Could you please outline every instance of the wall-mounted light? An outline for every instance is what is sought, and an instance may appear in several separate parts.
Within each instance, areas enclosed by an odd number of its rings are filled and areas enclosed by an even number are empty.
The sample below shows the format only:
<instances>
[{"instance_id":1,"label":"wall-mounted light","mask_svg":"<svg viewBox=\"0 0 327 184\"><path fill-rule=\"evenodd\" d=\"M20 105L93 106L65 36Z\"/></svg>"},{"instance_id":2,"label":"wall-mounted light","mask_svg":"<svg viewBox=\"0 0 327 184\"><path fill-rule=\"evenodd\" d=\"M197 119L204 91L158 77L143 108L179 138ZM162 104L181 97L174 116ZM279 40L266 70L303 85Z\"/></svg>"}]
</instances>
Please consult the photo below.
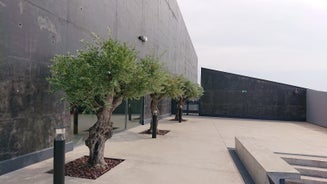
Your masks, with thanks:
<instances>
[{"instance_id":1,"label":"wall-mounted light","mask_svg":"<svg viewBox=\"0 0 327 184\"><path fill-rule=\"evenodd\" d=\"M148 41L148 38L146 36L142 35L138 37L139 40L143 42L143 43Z\"/></svg>"},{"instance_id":2,"label":"wall-mounted light","mask_svg":"<svg viewBox=\"0 0 327 184\"><path fill-rule=\"evenodd\" d=\"M241 93L247 93L247 90L241 90Z\"/></svg>"},{"instance_id":3,"label":"wall-mounted light","mask_svg":"<svg viewBox=\"0 0 327 184\"><path fill-rule=\"evenodd\" d=\"M295 95L299 94L299 92L297 88L293 91L294 96Z\"/></svg>"}]
</instances>

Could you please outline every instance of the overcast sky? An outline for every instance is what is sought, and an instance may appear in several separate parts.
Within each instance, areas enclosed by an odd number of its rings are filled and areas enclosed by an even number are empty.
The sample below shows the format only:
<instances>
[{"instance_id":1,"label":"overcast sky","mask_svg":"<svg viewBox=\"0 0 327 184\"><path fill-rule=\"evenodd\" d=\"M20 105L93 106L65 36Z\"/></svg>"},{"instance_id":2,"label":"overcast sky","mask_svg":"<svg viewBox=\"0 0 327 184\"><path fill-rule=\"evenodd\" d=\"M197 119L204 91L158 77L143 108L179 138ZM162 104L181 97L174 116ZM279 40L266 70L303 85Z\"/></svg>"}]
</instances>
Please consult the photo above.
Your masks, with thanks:
<instances>
[{"instance_id":1,"label":"overcast sky","mask_svg":"<svg viewBox=\"0 0 327 184\"><path fill-rule=\"evenodd\" d=\"M323 91L327 91L327 0L201 0L177 0L198 56L199 68L202 67L250 76L294 85Z\"/></svg>"}]
</instances>

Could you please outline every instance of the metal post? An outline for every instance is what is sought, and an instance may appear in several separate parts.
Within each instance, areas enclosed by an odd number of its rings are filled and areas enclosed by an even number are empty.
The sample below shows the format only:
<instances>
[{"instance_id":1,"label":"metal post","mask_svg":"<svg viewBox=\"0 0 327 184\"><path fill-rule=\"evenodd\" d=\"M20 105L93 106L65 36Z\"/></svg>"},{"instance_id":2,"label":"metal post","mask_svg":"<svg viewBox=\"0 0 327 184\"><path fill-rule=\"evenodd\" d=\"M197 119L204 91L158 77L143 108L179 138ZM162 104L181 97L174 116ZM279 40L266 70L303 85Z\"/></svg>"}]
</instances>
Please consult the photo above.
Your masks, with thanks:
<instances>
[{"instance_id":1,"label":"metal post","mask_svg":"<svg viewBox=\"0 0 327 184\"><path fill-rule=\"evenodd\" d=\"M73 132L74 134L78 134L78 108L76 107L74 107L73 114L74 114L73 121Z\"/></svg>"},{"instance_id":2,"label":"metal post","mask_svg":"<svg viewBox=\"0 0 327 184\"><path fill-rule=\"evenodd\" d=\"M187 101L187 114L185 115L189 115L189 101Z\"/></svg>"},{"instance_id":3,"label":"metal post","mask_svg":"<svg viewBox=\"0 0 327 184\"><path fill-rule=\"evenodd\" d=\"M179 117L178 118L180 124L182 121L182 105L180 105L178 110L179 112Z\"/></svg>"},{"instance_id":4,"label":"metal post","mask_svg":"<svg viewBox=\"0 0 327 184\"><path fill-rule=\"evenodd\" d=\"M132 120L132 116L131 105L132 104L128 103L128 112L129 118L128 118L130 122Z\"/></svg>"},{"instance_id":5,"label":"metal post","mask_svg":"<svg viewBox=\"0 0 327 184\"><path fill-rule=\"evenodd\" d=\"M126 98L125 103L125 124L124 129L127 129L127 122L128 108L128 101Z\"/></svg>"},{"instance_id":6,"label":"metal post","mask_svg":"<svg viewBox=\"0 0 327 184\"><path fill-rule=\"evenodd\" d=\"M144 125L144 97L142 97L141 100L141 107L139 108L141 108L140 123L142 125Z\"/></svg>"},{"instance_id":7,"label":"metal post","mask_svg":"<svg viewBox=\"0 0 327 184\"><path fill-rule=\"evenodd\" d=\"M152 127L152 138L156 138L157 132L157 117L158 113L159 112L155 111L153 113L152 120L152 124L153 122Z\"/></svg>"},{"instance_id":8,"label":"metal post","mask_svg":"<svg viewBox=\"0 0 327 184\"><path fill-rule=\"evenodd\" d=\"M64 184L65 182L65 128L56 128L55 131L56 132L54 142L54 150L53 169L53 184Z\"/></svg>"}]
</instances>

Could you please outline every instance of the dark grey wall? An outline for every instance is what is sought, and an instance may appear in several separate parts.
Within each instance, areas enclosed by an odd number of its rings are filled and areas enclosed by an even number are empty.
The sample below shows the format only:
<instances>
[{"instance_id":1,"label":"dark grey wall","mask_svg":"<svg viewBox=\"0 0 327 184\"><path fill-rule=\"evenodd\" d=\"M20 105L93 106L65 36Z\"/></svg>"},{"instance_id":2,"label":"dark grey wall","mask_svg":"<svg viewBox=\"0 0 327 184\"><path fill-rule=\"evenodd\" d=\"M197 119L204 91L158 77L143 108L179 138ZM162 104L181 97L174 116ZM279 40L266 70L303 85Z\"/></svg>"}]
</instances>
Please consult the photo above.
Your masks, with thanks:
<instances>
[{"instance_id":1,"label":"dark grey wall","mask_svg":"<svg viewBox=\"0 0 327 184\"><path fill-rule=\"evenodd\" d=\"M307 89L307 108L306 112L307 120L308 122L312 123L325 127L327 127L327 92L315 91L316 90Z\"/></svg>"},{"instance_id":2,"label":"dark grey wall","mask_svg":"<svg viewBox=\"0 0 327 184\"><path fill-rule=\"evenodd\" d=\"M56 53L66 52L67 42L66 34L61 34L66 31L66 26L57 26L66 23L53 14L25 1L8 0L1 3L0 11L0 92L0 161L8 159L47 148L52 146L53 141L54 127L60 124L67 126L67 132L70 132L68 111L64 111L66 104L61 103L58 96L49 94L49 85L45 79L48 75L49 59ZM60 12L58 14L62 13L58 6L52 7ZM67 134L67 141L71 140L70 134Z\"/></svg>"},{"instance_id":3,"label":"dark grey wall","mask_svg":"<svg viewBox=\"0 0 327 184\"><path fill-rule=\"evenodd\" d=\"M205 116L219 116L230 117L251 118L280 120L295 120L306 121L306 89L302 88L278 83L244 76L202 68L201 73L201 83L204 89L204 94L200 101L200 115Z\"/></svg>"},{"instance_id":4,"label":"dark grey wall","mask_svg":"<svg viewBox=\"0 0 327 184\"><path fill-rule=\"evenodd\" d=\"M177 4L176 0L50 0L0 0L0 161L20 156L51 147L53 138L53 127L59 124L67 126L68 140L70 140L69 114L66 104L59 102L59 97L49 93L49 86L45 78L49 75L48 67L51 59L55 54L65 53L69 51L74 53L76 49L81 49L80 39L90 40L90 33L94 32L103 37L107 37L107 28L109 27L114 38L131 43L140 53L140 57L150 54L162 55L161 59L170 72L182 74L193 81L197 81L197 57ZM170 104L163 103L162 113L170 113ZM148 36L148 42L142 43L137 38L141 35Z\"/></svg>"}]
</instances>

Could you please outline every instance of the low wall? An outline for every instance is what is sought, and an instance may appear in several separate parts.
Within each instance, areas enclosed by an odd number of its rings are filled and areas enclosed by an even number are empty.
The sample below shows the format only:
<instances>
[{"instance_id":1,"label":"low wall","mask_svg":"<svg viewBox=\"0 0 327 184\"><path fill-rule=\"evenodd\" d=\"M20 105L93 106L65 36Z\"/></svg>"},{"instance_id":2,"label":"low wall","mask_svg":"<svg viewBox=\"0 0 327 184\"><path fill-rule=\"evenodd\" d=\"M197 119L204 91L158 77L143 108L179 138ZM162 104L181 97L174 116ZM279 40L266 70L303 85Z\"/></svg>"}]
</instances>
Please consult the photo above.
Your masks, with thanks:
<instances>
[{"instance_id":1,"label":"low wall","mask_svg":"<svg viewBox=\"0 0 327 184\"><path fill-rule=\"evenodd\" d=\"M16 169L24 167L44 160L49 158L53 157L53 151L54 153L53 147L51 147L41 150L40 150L30 153L20 156L10 159L2 161L0 161L0 175L16 170ZM73 142L71 141L69 142L67 142L65 147L65 151L68 152L73 150Z\"/></svg>"},{"instance_id":2,"label":"low wall","mask_svg":"<svg viewBox=\"0 0 327 184\"><path fill-rule=\"evenodd\" d=\"M283 182L280 181L285 181L285 179L300 180L300 173L292 167L282 159L276 155L270 150L262 145L257 143L255 139L250 137L235 137L235 146L237 154L251 176L255 183L262 184L270 184L269 179L273 181L273 183L278 184Z\"/></svg>"},{"instance_id":3,"label":"low wall","mask_svg":"<svg viewBox=\"0 0 327 184\"><path fill-rule=\"evenodd\" d=\"M306 101L307 107L306 105L307 111L306 109L307 122L308 122L319 125L320 126L327 127L327 92L315 91L316 90L307 89L307 98L306 96L307 103Z\"/></svg>"}]
</instances>

